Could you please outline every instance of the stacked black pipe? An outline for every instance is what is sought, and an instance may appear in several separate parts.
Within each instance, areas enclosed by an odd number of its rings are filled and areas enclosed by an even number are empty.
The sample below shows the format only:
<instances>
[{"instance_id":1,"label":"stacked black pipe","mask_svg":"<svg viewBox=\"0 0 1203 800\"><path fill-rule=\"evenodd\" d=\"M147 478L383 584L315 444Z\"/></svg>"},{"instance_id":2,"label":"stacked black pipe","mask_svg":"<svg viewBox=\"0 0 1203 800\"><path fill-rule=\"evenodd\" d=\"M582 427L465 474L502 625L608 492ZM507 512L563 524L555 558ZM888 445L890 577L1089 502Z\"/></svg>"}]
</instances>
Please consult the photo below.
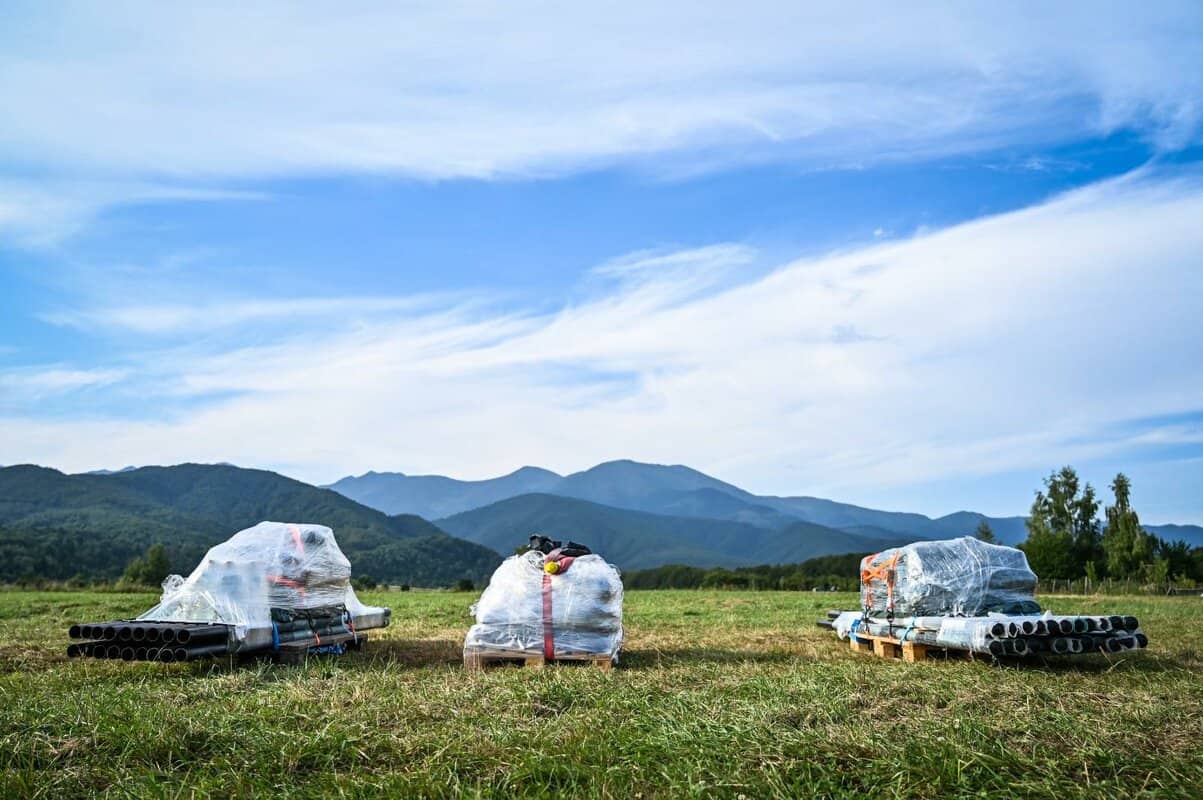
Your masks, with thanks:
<instances>
[{"instance_id":1,"label":"stacked black pipe","mask_svg":"<svg viewBox=\"0 0 1203 800\"><path fill-rule=\"evenodd\" d=\"M310 640L314 645L320 645L322 639L337 635L352 633L352 628L348 624L348 614L342 607L303 611L287 609L272 609L272 622L274 629L274 645Z\"/></svg>"},{"instance_id":2,"label":"stacked black pipe","mask_svg":"<svg viewBox=\"0 0 1203 800\"><path fill-rule=\"evenodd\" d=\"M67 653L68 657L85 657L139 661L158 661L162 662L189 661L226 654L231 651L231 626L222 624L187 623L123 620L103 623L88 623L72 625L69 630L69 637L83 641L68 646Z\"/></svg>"},{"instance_id":3,"label":"stacked black pipe","mask_svg":"<svg viewBox=\"0 0 1203 800\"><path fill-rule=\"evenodd\" d=\"M353 633L345 608L336 607L307 611L273 609L270 642L255 650L247 650L233 637L233 626L220 624L165 622L130 620L72 625L69 630L69 638L82 641L68 645L67 654L70 658L85 657L134 661L155 661L164 662L191 661L234 653L268 652L282 645L303 642L318 646L328 637Z\"/></svg>"}]
</instances>

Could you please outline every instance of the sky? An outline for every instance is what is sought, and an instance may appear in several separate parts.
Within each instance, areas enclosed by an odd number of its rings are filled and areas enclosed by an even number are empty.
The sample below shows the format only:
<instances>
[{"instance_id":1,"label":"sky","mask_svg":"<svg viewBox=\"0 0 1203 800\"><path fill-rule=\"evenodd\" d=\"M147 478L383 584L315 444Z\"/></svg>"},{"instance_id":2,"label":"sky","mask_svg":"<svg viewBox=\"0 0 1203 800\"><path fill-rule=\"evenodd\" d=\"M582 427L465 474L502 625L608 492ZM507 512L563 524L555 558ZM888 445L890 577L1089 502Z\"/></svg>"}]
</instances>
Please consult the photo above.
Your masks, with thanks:
<instances>
[{"instance_id":1,"label":"sky","mask_svg":"<svg viewBox=\"0 0 1203 800\"><path fill-rule=\"evenodd\" d=\"M1070 463L1103 493L1118 470L1133 478L1133 500L1145 523L1203 523L1203 10L1197 3L952 5L731 3L596 4L204 4L12 2L0 27L0 464L39 463L71 472L145 464L231 462L321 483L371 470L485 479L531 463L566 473L614 458L686 464L759 493L815 496L936 516L965 508L998 515L1025 513L1043 476Z\"/></svg>"}]
</instances>

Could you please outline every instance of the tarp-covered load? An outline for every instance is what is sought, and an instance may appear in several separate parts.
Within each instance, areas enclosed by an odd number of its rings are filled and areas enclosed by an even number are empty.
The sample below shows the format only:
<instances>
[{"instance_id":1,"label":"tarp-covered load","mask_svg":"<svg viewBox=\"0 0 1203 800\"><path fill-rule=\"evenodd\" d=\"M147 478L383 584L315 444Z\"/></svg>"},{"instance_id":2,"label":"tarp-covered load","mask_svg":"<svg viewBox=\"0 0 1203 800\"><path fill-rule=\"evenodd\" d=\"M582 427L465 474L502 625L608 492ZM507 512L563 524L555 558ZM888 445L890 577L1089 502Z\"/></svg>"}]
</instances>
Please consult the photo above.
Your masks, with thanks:
<instances>
[{"instance_id":1,"label":"tarp-covered load","mask_svg":"<svg viewBox=\"0 0 1203 800\"><path fill-rule=\"evenodd\" d=\"M311 524L262 522L211 548L187 579L173 574L164 582L161 602L137 619L147 621L222 623L235 626L236 638L271 639L273 628L293 621L346 615L362 629L388 624L388 609L368 607L360 603L350 583L351 565L339 547L330 528Z\"/></svg>"},{"instance_id":2,"label":"tarp-covered load","mask_svg":"<svg viewBox=\"0 0 1203 800\"><path fill-rule=\"evenodd\" d=\"M488 586L472 610L477 621L468 632L464 647L465 655L486 652L523 654L527 653L542 654L549 659L574 655L605 655L615 660L623 639L622 616L623 587L618 570L596 554L565 556L556 548L549 553L533 550L507 558L492 575Z\"/></svg>"},{"instance_id":3,"label":"tarp-covered load","mask_svg":"<svg viewBox=\"0 0 1203 800\"><path fill-rule=\"evenodd\" d=\"M863 559L861 565L861 588L862 606L869 617L909 617L947 615L975 616L989 613L1028 614L1041 612L1034 596L1037 578L1030 568L1023 552L1014 548L986 543L970 536L951 540L918 542L902 547L889 549Z\"/></svg>"}]
</instances>

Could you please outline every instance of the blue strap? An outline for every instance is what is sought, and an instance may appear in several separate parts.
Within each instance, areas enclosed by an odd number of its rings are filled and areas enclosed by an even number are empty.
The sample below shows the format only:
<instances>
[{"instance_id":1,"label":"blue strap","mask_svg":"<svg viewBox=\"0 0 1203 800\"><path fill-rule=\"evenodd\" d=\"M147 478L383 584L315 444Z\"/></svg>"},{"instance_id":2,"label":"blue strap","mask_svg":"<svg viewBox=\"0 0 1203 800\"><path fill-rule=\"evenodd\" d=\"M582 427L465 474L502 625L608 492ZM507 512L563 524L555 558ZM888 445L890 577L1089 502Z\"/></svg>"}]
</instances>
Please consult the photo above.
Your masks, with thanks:
<instances>
[{"instance_id":1,"label":"blue strap","mask_svg":"<svg viewBox=\"0 0 1203 800\"><path fill-rule=\"evenodd\" d=\"M864 617L855 619L851 626L850 631L852 638L855 639L857 638L857 632Z\"/></svg>"},{"instance_id":2,"label":"blue strap","mask_svg":"<svg viewBox=\"0 0 1203 800\"><path fill-rule=\"evenodd\" d=\"M272 621L272 638L273 650L279 651L280 642L278 628L275 621Z\"/></svg>"},{"instance_id":3,"label":"blue strap","mask_svg":"<svg viewBox=\"0 0 1203 800\"><path fill-rule=\"evenodd\" d=\"M905 642L908 634L913 630L915 626L913 617L910 623L904 630L900 638L900 642Z\"/></svg>"}]
</instances>

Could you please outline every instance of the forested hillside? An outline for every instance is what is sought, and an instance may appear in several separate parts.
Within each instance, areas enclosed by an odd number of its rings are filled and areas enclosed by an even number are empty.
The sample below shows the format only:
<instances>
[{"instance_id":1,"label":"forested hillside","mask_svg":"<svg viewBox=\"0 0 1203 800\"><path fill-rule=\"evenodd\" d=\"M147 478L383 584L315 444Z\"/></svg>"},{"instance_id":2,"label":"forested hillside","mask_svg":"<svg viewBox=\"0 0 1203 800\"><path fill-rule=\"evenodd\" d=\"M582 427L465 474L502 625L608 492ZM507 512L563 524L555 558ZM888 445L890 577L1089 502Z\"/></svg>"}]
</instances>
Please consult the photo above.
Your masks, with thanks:
<instances>
[{"instance_id":1,"label":"forested hillside","mask_svg":"<svg viewBox=\"0 0 1203 800\"><path fill-rule=\"evenodd\" d=\"M19 466L0 469L0 582L30 577L64 579L77 575L93 578L116 578L132 560L158 541L166 546L173 570L186 572L194 566L207 548L241 529L264 520L308 522L332 527L355 572L382 580L432 586L449 585L465 577L479 583L500 560L493 551L450 536L424 519L409 515L390 517L338 494L269 472L222 465L187 464L170 467L151 467L105 475L69 475L43 467Z\"/></svg>"},{"instance_id":2,"label":"forested hillside","mask_svg":"<svg viewBox=\"0 0 1203 800\"><path fill-rule=\"evenodd\" d=\"M586 544L625 570L677 563L705 567L797 562L817 555L873 550L905 540L885 541L798 521L783 528L771 529L733 521L670 516L623 509L556 495L534 494L517 497L437 521L446 531L503 553L525 543L532 531L560 539L573 539Z\"/></svg>"}]
</instances>

